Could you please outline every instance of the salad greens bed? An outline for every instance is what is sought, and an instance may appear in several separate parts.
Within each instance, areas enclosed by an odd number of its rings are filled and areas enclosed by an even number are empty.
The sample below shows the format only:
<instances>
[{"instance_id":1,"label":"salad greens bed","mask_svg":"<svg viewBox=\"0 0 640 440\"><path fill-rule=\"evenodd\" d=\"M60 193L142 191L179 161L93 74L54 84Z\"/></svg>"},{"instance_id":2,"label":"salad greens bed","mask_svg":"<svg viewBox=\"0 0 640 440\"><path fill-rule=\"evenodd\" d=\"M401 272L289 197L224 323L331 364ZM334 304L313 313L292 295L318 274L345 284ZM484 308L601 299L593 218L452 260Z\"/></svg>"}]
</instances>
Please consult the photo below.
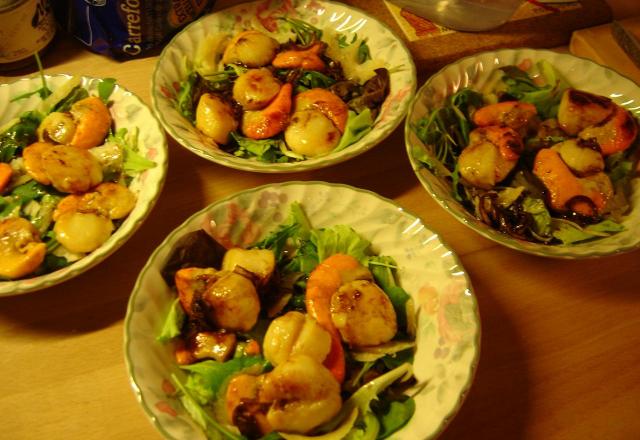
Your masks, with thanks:
<instances>
[{"instance_id":1,"label":"salad greens bed","mask_svg":"<svg viewBox=\"0 0 640 440\"><path fill-rule=\"evenodd\" d=\"M383 102L388 95L390 86L389 71L384 68L375 68L375 75L362 84L346 77L340 62L332 59L324 52L321 56L327 67L325 71L308 70L303 68L273 68L274 76L283 83L293 84L294 95L313 88L327 89L342 99L349 107L347 125L339 143L331 152L338 152L353 144L370 132ZM212 93L220 95L233 104L237 119L241 118L242 108L233 101L232 91L235 80L249 69L239 64L226 64L220 68L216 67L212 68L209 61L203 58L219 58L220 54L212 47L210 52L191 61L185 57L184 64L185 75L179 86L179 90L174 103L176 108L191 124L195 125L197 104L203 93ZM350 49L356 51L353 62L361 65L372 59L367 39L339 33L330 36L332 41L323 41L323 31L302 20L283 16L278 19L279 27L277 32L290 36L290 41L280 46L282 51L293 48L304 49L320 42L324 45L331 44L338 48L345 50ZM277 163L295 162L305 160L305 156L296 153L287 147L282 133L269 139L257 140L244 136L238 131L233 131L229 143L220 146L223 150L243 158L251 158L262 162Z\"/></svg>"},{"instance_id":2,"label":"salad greens bed","mask_svg":"<svg viewBox=\"0 0 640 440\"><path fill-rule=\"evenodd\" d=\"M568 134L533 135L524 139L524 150L515 168L506 179L490 190L475 188L461 178L458 165L460 155L469 142L469 134L475 128L472 118L474 111L486 105L504 101L518 101L535 105L540 120L544 121L556 118L562 93L572 85L547 61L540 61L524 69L519 66L505 66L495 70L481 90L465 87L446 98L443 104L415 123L412 128L426 149L419 147L411 151L414 158L437 176L445 179L450 183L452 196L480 220L501 231L516 238L546 244L569 244L597 239L623 231L622 217L630 208L628 197L631 189L630 180L636 175L634 166L638 161L638 138L628 150L613 154L605 158L605 172L611 180L616 194L609 202L606 214L591 219L573 214L561 214L552 212L545 202L547 196L545 188L531 171L535 155L540 148L547 147L568 139Z\"/></svg>"},{"instance_id":3,"label":"salad greens bed","mask_svg":"<svg viewBox=\"0 0 640 440\"><path fill-rule=\"evenodd\" d=\"M347 373L341 391L343 402L341 411L334 419L314 431L313 435L331 433L331 439L384 439L405 426L415 412L415 400L406 393L409 389L420 391L411 373L415 346L415 317L410 296L398 283L396 276L397 265L392 257L372 254L371 243L348 226L342 225L319 229L313 229L300 204L293 203L287 220L275 230L250 248L271 249L276 257L277 291L291 293L290 298L278 315L294 310L305 313L305 286L310 273L325 258L339 252L353 256L372 272L375 281L389 297L397 314L398 332L392 341L371 351L353 351L346 347ZM187 375L173 374L172 379L177 389L176 393L188 413L205 431L210 439L245 439L235 428L222 422L215 415L224 404L226 386L234 375L242 372L257 375L269 371L274 367L260 355L245 354L243 342L239 342L233 358L225 362L206 360L179 368ZM171 287L176 270L186 267L218 267L222 256L226 250L203 231L199 230L186 235L178 242L161 274ZM178 341L185 330L185 314L178 299L173 302L157 340L163 343ZM239 341L256 340L261 344L271 318L266 317L264 304L258 323L248 334L239 334ZM287 438L287 434L272 432L261 438L271 440Z\"/></svg>"},{"instance_id":4,"label":"salad greens bed","mask_svg":"<svg viewBox=\"0 0 640 440\"><path fill-rule=\"evenodd\" d=\"M41 72L42 86L36 90L13 97L10 102L22 100L37 94L42 100L34 108L21 114L0 128L0 162L9 164L14 172L11 182L0 196L0 221L12 217L23 217L34 225L46 247L47 252L44 261L36 271L28 276L38 276L63 268L83 256L66 251L58 242L53 231L53 212L58 204L66 194L60 192L50 185L44 185L35 181L24 169L22 158L23 149L38 140L38 128L46 116L52 112L67 112L74 103L89 96L89 91L81 85L81 80L77 77L70 79L58 89L51 91L48 86L45 75ZM109 133L104 145L89 150L104 166L104 181L119 182L128 185L136 174L153 167L155 163L141 156L138 151L137 131L130 132L125 128ZM109 99L115 87L115 78L100 79L97 86L98 95L106 105L110 105ZM116 228L123 220L114 222Z\"/></svg>"}]
</instances>

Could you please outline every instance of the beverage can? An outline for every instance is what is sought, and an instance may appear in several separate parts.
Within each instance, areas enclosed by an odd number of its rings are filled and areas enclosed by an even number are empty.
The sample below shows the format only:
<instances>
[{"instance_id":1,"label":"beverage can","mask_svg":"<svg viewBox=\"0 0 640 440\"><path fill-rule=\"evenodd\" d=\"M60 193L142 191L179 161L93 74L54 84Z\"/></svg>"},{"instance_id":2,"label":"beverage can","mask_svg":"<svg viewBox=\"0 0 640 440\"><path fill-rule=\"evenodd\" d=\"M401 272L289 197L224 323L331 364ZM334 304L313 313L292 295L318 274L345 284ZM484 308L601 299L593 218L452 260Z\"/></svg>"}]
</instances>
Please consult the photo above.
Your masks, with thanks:
<instances>
[{"instance_id":1,"label":"beverage can","mask_svg":"<svg viewBox=\"0 0 640 440\"><path fill-rule=\"evenodd\" d=\"M54 38L56 31L56 24L49 0L0 0L0 70L8 70L23 67L33 62L32 56L46 47Z\"/></svg>"}]
</instances>

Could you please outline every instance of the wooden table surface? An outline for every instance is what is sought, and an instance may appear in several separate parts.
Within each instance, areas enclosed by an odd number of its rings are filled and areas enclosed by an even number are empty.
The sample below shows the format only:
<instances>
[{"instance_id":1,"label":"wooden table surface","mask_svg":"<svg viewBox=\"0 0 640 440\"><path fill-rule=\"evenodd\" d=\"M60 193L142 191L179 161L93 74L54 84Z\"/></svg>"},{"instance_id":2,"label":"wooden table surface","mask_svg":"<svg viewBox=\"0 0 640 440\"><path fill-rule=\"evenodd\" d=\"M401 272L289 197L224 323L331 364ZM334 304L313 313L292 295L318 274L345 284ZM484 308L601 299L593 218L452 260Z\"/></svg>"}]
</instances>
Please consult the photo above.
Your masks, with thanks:
<instances>
[{"instance_id":1,"label":"wooden table surface","mask_svg":"<svg viewBox=\"0 0 640 440\"><path fill-rule=\"evenodd\" d=\"M640 251L607 258L577 261L554 260L520 253L488 241L453 219L422 189L407 160L401 127L383 143L359 157L327 169L287 175L263 175L229 169L203 160L169 139L169 170L164 190L146 223L121 249L98 266L72 280L46 290L0 300L0 439L159 439L160 435L147 419L130 388L123 356L123 324L128 298L140 269L162 239L192 213L227 195L262 184L290 180L316 180L343 183L370 190L393 200L424 219L458 254L473 283L482 319L482 347L476 380L461 410L441 437L445 439L480 438L503 439L640 439ZM48 73L88 74L99 77L116 76L121 84L150 104L149 80L156 58L152 57L121 63L90 53L69 38L61 38L45 60ZM2 83L15 77L0 76Z\"/></svg>"}]
</instances>

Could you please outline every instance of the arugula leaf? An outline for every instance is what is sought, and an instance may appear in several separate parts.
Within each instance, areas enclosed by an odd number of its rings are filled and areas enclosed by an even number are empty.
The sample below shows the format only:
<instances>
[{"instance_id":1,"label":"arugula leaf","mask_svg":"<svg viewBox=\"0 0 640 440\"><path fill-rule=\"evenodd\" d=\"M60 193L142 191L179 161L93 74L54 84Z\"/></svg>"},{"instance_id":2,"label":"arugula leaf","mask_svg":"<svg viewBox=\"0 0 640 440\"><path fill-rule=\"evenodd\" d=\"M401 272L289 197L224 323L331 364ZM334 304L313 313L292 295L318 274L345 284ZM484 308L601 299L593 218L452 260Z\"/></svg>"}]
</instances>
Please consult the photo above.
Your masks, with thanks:
<instances>
[{"instance_id":1,"label":"arugula leaf","mask_svg":"<svg viewBox=\"0 0 640 440\"><path fill-rule=\"evenodd\" d=\"M74 87L68 95L54 106L51 111L54 112L68 112L71 108L74 103L88 97L89 95L86 89L79 85L79 86Z\"/></svg>"},{"instance_id":2,"label":"arugula leaf","mask_svg":"<svg viewBox=\"0 0 640 440\"><path fill-rule=\"evenodd\" d=\"M195 114L193 102L194 90L195 85L198 79L198 74L194 71L188 74L186 79L180 82L179 89L177 96L177 103L176 108L186 119L195 124Z\"/></svg>"},{"instance_id":3,"label":"arugula leaf","mask_svg":"<svg viewBox=\"0 0 640 440\"><path fill-rule=\"evenodd\" d=\"M180 335L183 324L186 316L178 297L177 296L171 305L160 333L156 339L160 342L166 342Z\"/></svg>"},{"instance_id":4,"label":"arugula leaf","mask_svg":"<svg viewBox=\"0 0 640 440\"><path fill-rule=\"evenodd\" d=\"M435 109L427 116L419 120L413 128L419 139L428 147L432 149L435 157L440 162L450 171L455 169L458 157L469 141L469 133L472 127L470 114L476 109L483 105L483 95L469 88L463 88L446 99L443 106Z\"/></svg>"},{"instance_id":5,"label":"arugula leaf","mask_svg":"<svg viewBox=\"0 0 640 440\"><path fill-rule=\"evenodd\" d=\"M371 57L370 50L367 44L367 38L363 39L358 47L357 54L357 60L359 64L363 64L364 63L368 60L369 60L373 59Z\"/></svg>"},{"instance_id":6,"label":"arugula leaf","mask_svg":"<svg viewBox=\"0 0 640 440\"><path fill-rule=\"evenodd\" d=\"M194 397L190 393L187 386L182 384L174 374L171 378L181 394L180 399L185 409L197 424L201 426L206 431L208 439L215 440L247 440L244 436L232 432L225 428L212 417L208 413Z\"/></svg>"},{"instance_id":7,"label":"arugula leaf","mask_svg":"<svg viewBox=\"0 0 640 440\"><path fill-rule=\"evenodd\" d=\"M29 111L22 114L17 122L0 135L0 162L9 162L15 157L19 150L29 145L37 140L37 129L42 119L41 115L33 111Z\"/></svg>"},{"instance_id":8,"label":"arugula leaf","mask_svg":"<svg viewBox=\"0 0 640 440\"><path fill-rule=\"evenodd\" d=\"M116 80L115 78L105 78L100 80L97 87L99 96L102 101L106 104L114 89L115 88Z\"/></svg>"},{"instance_id":9,"label":"arugula leaf","mask_svg":"<svg viewBox=\"0 0 640 440\"><path fill-rule=\"evenodd\" d=\"M287 17L278 17L278 19L283 21L288 24L289 27L296 37L295 41L302 46L308 46L317 41L321 40L323 34L321 30L304 21L298 19Z\"/></svg>"},{"instance_id":10,"label":"arugula leaf","mask_svg":"<svg viewBox=\"0 0 640 440\"><path fill-rule=\"evenodd\" d=\"M359 420L356 423L349 433L343 440L376 440L378 437L380 429L380 422L374 413L367 413Z\"/></svg>"}]
</instances>

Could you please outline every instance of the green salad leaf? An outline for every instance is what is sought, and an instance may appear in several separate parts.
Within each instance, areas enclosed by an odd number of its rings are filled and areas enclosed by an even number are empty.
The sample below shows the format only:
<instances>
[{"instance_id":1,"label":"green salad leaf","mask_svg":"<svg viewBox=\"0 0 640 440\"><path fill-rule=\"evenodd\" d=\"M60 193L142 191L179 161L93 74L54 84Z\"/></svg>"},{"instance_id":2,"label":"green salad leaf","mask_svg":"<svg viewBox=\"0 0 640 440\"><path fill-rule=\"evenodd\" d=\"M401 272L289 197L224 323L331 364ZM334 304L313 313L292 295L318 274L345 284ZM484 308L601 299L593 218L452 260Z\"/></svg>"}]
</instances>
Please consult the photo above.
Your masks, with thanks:
<instances>
[{"instance_id":1,"label":"green salad leaf","mask_svg":"<svg viewBox=\"0 0 640 440\"><path fill-rule=\"evenodd\" d=\"M97 86L99 98L106 104L108 101L115 87L117 79L113 78L104 78L99 81Z\"/></svg>"},{"instance_id":2,"label":"green salad leaf","mask_svg":"<svg viewBox=\"0 0 640 440\"><path fill-rule=\"evenodd\" d=\"M156 339L160 342L166 342L180 335L183 324L186 316L180 302L180 300L177 296L172 302L161 331Z\"/></svg>"}]
</instances>

